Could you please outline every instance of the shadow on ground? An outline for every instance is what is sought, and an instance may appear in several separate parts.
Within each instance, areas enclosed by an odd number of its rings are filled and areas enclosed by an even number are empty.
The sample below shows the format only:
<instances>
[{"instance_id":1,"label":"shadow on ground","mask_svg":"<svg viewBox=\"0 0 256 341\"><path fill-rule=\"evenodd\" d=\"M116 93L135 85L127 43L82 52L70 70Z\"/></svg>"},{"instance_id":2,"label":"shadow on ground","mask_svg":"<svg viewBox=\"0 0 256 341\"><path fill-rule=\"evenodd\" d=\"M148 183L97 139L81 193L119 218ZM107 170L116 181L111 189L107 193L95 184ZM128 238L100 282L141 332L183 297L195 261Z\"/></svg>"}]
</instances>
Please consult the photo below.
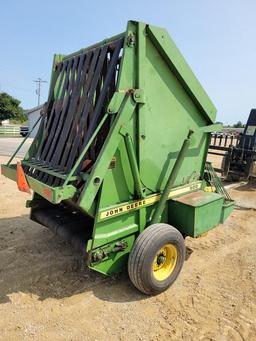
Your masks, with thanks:
<instances>
[{"instance_id":1,"label":"shadow on ground","mask_svg":"<svg viewBox=\"0 0 256 341\"><path fill-rule=\"evenodd\" d=\"M252 185L248 184L244 184L242 185L237 187L233 190L244 192L254 192L256 191L256 187Z\"/></svg>"},{"instance_id":2,"label":"shadow on ground","mask_svg":"<svg viewBox=\"0 0 256 341\"><path fill-rule=\"evenodd\" d=\"M147 299L147 296L143 295L136 290L131 283L126 272L117 276L110 278L95 272L89 269L84 265L81 255L76 253L70 245L52 234L48 229L29 220L28 216L8 218L0 218L0 303L5 303L10 301L10 295L20 292L36 295L40 301L49 298L61 299L82 293L91 292L101 300L119 302L127 302ZM187 248L187 253L186 258L188 259L193 250Z\"/></svg>"},{"instance_id":3,"label":"shadow on ground","mask_svg":"<svg viewBox=\"0 0 256 341\"><path fill-rule=\"evenodd\" d=\"M68 243L61 241L58 237L53 235L49 230L31 221L30 221L27 216L4 219L0 219L0 303L4 303L10 300L9 295L19 292L28 293L38 296L38 299L43 300L49 298L63 299L74 295L91 291L100 299L120 302L145 299L146 297L135 290L130 282L126 273L120 275L112 278L101 275L91 270L84 266L83 261L80 255L76 253Z\"/></svg>"}]
</instances>

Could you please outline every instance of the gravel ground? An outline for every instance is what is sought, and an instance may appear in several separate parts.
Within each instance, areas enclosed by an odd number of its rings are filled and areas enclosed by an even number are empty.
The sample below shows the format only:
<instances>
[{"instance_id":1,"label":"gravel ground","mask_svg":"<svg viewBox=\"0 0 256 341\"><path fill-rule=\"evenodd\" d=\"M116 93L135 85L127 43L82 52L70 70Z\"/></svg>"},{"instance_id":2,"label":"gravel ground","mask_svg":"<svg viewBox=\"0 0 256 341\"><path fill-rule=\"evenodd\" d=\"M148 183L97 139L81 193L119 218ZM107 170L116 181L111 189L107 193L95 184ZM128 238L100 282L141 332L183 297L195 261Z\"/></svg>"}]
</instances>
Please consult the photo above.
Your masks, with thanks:
<instances>
[{"instance_id":1,"label":"gravel ground","mask_svg":"<svg viewBox=\"0 0 256 341\"><path fill-rule=\"evenodd\" d=\"M65 340L69 341L100 340L212 340L220 341L241 340L256 340L256 235L255 231L256 211L256 191L246 186L242 186L230 190L231 197L238 200L239 204L224 225L220 225L205 236L197 239L186 238L187 258L180 276L171 288L160 295L153 297L146 297L134 289L125 273L117 278L107 278L82 267L80 256L74 253L70 246L52 235L46 228L30 221L28 217L29 211L25 207L25 202L30 196L18 191L14 182L0 176L1 193L0 226L0 340ZM0 162L7 162L7 157L0 157Z\"/></svg>"}]
</instances>

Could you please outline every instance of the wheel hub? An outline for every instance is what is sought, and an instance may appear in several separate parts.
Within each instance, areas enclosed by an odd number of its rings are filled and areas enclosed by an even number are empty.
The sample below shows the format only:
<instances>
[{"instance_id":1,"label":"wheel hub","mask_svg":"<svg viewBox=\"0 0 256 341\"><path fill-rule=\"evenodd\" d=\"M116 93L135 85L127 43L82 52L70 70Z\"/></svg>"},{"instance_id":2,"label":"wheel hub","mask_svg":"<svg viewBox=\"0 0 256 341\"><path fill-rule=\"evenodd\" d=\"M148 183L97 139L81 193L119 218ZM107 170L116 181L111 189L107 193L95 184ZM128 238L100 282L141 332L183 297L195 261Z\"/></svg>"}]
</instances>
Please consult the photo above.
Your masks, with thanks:
<instances>
[{"instance_id":1,"label":"wheel hub","mask_svg":"<svg viewBox=\"0 0 256 341\"><path fill-rule=\"evenodd\" d=\"M157 280L162 281L168 278L172 273L175 267L177 260L177 251L176 247L172 244L166 244L159 250L155 256L152 267L153 273L154 276Z\"/></svg>"},{"instance_id":2,"label":"wheel hub","mask_svg":"<svg viewBox=\"0 0 256 341\"><path fill-rule=\"evenodd\" d=\"M163 264L166 260L166 257L164 255L160 254L157 258L157 263L159 266Z\"/></svg>"}]
</instances>

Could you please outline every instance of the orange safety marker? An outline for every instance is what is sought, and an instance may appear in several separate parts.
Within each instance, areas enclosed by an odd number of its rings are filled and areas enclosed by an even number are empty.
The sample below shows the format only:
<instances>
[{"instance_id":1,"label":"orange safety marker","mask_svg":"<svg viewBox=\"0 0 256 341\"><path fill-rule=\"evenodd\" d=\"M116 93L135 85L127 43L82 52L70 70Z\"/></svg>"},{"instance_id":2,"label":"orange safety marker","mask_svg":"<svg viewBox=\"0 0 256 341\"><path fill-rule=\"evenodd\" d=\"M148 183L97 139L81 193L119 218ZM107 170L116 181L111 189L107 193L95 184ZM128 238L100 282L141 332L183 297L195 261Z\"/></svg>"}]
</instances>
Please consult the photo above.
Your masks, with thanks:
<instances>
[{"instance_id":1,"label":"orange safety marker","mask_svg":"<svg viewBox=\"0 0 256 341\"><path fill-rule=\"evenodd\" d=\"M31 194L30 188L25 175L24 171L20 162L17 162L17 185L19 190L23 192L27 192L27 193Z\"/></svg>"}]
</instances>

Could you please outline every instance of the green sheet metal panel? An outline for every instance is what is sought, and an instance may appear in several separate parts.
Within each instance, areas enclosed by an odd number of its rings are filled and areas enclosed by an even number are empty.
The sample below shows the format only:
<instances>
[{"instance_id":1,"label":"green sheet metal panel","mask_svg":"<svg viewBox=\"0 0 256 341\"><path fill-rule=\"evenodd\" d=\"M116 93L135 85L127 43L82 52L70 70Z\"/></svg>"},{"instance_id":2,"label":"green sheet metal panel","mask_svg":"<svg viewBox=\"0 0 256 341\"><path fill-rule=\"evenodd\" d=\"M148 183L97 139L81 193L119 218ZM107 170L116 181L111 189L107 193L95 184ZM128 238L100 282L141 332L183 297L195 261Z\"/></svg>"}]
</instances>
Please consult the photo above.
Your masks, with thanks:
<instances>
[{"instance_id":1,"label":"green sheet metal panel","mask_svg":"<svg viewBox=\"0 0 256 341\"><path fill-rule=\"evenodd\" d=\"M225 221L231 213L233 211L235 203L236 202L232 201L230 202L224 202L222 209L221 219L221 223L224 223Z\"/></svg>"},{"instance_id":2,"label":"green sheet metal panel","mask_svg":"<svg viewBox=\"0 0 256 341\"><path fill-rule=\"evenodd\" d=\"M176 180L174 186L179 186L197 180L203 176L203 166L206 156L210 135L199 129L212 123L216 114L216 110L177 48L171 39L164 30L145 25L139 23L138 51L138 87L143 88L145 96L145 103L139 106L138 112L139 128L138 144L139 154L139 165L142 181L147 187L156 191L162 190L172 169L184 139L191 128L194 132L189 151ZM163 36L163 42L155 42ZM161 49L158 44L162 44Z\"/></svg>"},{"instance_id":3,"label":"green sheet metal panel","mask_svg":"<svg viewBox=\"0 0 256 341\"><path fill-rule=\"evenodd\" d=\"M170 36L166 30L162 28L156 27L151 25L147 25L147 33L154 45L158 50L162 57L170 67L172 71L177 77L184 88L189 94L193 99L193 100L210 122L214 123L216 116L216 108L198 80L194 74L192 70L185 60L183 56Z\"/></svg>"},{"instance_id":4,"label":"green sheet metal panel","mask_svg":"<svg viewBox=\"0 0 256 341\"><path fill-rule=\"evenodd\" d=\"M221 222L222 208L224 200L222 196L216 193L209 193L201 191L197 191L169 201L169 223L180 230L183 234L188 236L195 237L200 235L217 225Z\"/></svg>"}]
</instances>

